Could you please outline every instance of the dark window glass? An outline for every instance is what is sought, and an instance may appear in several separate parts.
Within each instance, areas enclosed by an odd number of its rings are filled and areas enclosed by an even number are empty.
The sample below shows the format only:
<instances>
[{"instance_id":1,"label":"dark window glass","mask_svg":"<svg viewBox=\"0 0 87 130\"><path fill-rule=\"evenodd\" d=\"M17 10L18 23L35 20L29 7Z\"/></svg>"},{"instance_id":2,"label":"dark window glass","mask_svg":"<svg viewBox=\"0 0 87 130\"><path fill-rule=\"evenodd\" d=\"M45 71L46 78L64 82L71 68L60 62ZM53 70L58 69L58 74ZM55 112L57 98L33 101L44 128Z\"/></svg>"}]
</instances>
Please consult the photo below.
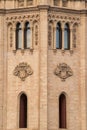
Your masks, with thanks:
<instances>
[{"instance_id":1,"label":"dark window glass","mask_svg":"<svg viewBox=\"0 0 87 130\"><path fill-rule=\"evenodd\" d=\"M65 24L64 31L64 49L70 49L70 32L69 25L67 24Z\"/></svg>"},{"instance_id":2,"label":"dark window glass","mask_svg":"<svg viewBox=\"0 0 87 130\"><path fill-rule=\"evenodd\" d=\"M22 31L21 24L19 22L16 27L16 49L21 49L22 47Z\"/></svg>"},{"instance_id":3,"label":"dark window glass","mask_svg":"<svg viewBox=\"0 0 87 130\"><path fill-rule=\"evenodd\" d=\"M25 94L22 94L20 97L20 104L19 117L19 128L27 128L27 98Z\"/></svg>"},{"instance_id":4,"label":"dark window glass","mask_svg":"<svg viewBox=\"0 0 87 130\"><path fill-rule=\"evenodd\" d=\"M61 94L59 98L59 128L66 128L66 98L64 94Z\"/></svg>"},{"instance_id":5,"label":"dark window glass","mask_svg":"<svg viewBox=\"0 0 87 130\"><path fill-rule=\"evenodd\" d=\"M57 49L61 49L62 47L62 32L60 23L58 23L56 29L56 47Z\"/></svg>"},{"instance_id":6,"label":"dark window glass","mask_svg":"<svg viewBox=\"0 0 87 130\"><path fill-rule=\"evenodd\" d=\"M24 40L24 48L30 48L30 32L31 34L30 29L30 25L28 21L25 25Z\"/></svg>"}]
</instances>

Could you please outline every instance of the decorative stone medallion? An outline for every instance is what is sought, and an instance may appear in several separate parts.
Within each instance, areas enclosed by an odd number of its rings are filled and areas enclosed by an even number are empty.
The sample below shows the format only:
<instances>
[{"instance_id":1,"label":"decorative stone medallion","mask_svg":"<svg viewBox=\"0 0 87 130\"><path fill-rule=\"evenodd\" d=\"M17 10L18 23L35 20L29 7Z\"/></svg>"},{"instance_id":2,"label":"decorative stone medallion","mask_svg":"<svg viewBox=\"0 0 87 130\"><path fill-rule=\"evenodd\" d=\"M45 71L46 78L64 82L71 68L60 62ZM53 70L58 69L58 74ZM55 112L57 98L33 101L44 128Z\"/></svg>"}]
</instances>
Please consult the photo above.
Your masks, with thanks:
<instances>
[{"instance_id":1,"label":"decorative stone medallion","mask_svg":"<svg viewBox=\"0 0 87 130\"><path fill-rule=\"evenodd\" d=\"M58 76L60 78L61 78L62 81L65 81L65 79L73 75L72 69L65 63L60 63L62 64L57 65L56 69L54 70L54 74Z\"/></svg>"},{"instance_id":2,"label":"decorative stone medallion","mask_svg":"<svg viewBox=\"0 0 87 130\"><path fill-rule=\"evenodd\" d=\"M28 76L33 74L33 72L30 66L31 65L26 64L28 63L21 62L23 63L18 63L20 64L16 66L13 73L14 75L19 77L22 81L26 81L25 80Z\"/></svg>"}]
</instances>

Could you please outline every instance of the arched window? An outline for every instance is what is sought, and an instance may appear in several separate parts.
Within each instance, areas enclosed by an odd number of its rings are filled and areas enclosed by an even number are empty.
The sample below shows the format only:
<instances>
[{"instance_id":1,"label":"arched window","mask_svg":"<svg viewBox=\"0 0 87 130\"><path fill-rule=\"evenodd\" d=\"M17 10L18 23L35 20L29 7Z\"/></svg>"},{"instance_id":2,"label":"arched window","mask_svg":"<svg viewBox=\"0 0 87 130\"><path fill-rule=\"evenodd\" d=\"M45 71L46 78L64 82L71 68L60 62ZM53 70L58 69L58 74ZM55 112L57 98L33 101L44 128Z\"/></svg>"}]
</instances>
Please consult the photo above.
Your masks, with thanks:
<instances>
[{"instance_id":1,"label":"arched window","mask_svg":"<svg viewBox=\"0 0 87 130\"><path fill-rule=\"evenodd\" d=\"M70 32L69 25L67 24L65 24L64 29L64 49L68 49L66 50L70 49Z\"/></svg>"},{"instance_id":2,"label":"arched window","mask_svg":"<svg viewBox=\"0 0 87 130\"><path fill-rule=\"evenodd\" d=\"M56 32L56 47L57 49L61 49L62 47L62 35L61 24L59 23L57 23Z\"/></svg>"},{"instance_id":3,"label":"arched window","mask_svg":"<svg viewBox=\"0 0 87 130\"><path fill-rule=\"evenodd\" d=\"M59 128L66 128L66 98L64 94L61 94L59 98Z\"/></svg>"},{"instance_id":4,"label":"arched window","mask_svg":"<svg viewBox=\"0 0 87 130\"><path fill-rule=\"evenodd\" d=\"M20 97L20 103L19 116L19 128L27 128L27 98L25 94L22 94Z\"/></svg>"},{"instance_id":5,"label":"arched window","mask_svg":"<svg viewBox=\"0 0 87 130\"><path fill-rule=\"evenodd\" d=\"M68 0L62 0L62 4L65 8L66 6L67 8Z\"/></svg>"},{"instance_id":6,"label":"arched window","mask_svg":"<svg viewBox=\"0 0 87 130\"><path fill-rule=\"evenodd\" d=\"M19 22L16 26L16 49L21 49L22 47L22 31L21 24Z\"/></svg>"},{"instance_id":7,"label":"arched window","mask_svg":"<svg viewBox=\"0 0 87 130\"><path fill-rule=\"evenodd\" d=\"M59 6L60 4L60 0L54 0L54 4L55 6Z\"/></svg>"},{"instance_id":8,"label":"arched window","mask_svg":"<svg viewBox=\"0 0 87 130\"><path fill-rule=\"evenodd\" d=\"M30 30L30 26L29 22L26 22L25 26L24 37L24 48L27 49L25 48L30 48L30 32L31 34Z\"/></svg>"},{"instance_id":9,"label":"arched window","mask_svg":"<svg viewBox=\"0 0 87 130\"><path fill-rule=\"evenodd\" d=\"M33 5L33 0L27 0L27 6L29 6Z\"/></svg>"},{"instance_id":10,"label":"arched window","mask_svg":"<svg viewBox=\"0 0 87 130\"><path fill-rule=\"evenodd\" d=\"M24 0L18 0L18 6L20 7L24 6Z\"/></svg>"}]
</instances>

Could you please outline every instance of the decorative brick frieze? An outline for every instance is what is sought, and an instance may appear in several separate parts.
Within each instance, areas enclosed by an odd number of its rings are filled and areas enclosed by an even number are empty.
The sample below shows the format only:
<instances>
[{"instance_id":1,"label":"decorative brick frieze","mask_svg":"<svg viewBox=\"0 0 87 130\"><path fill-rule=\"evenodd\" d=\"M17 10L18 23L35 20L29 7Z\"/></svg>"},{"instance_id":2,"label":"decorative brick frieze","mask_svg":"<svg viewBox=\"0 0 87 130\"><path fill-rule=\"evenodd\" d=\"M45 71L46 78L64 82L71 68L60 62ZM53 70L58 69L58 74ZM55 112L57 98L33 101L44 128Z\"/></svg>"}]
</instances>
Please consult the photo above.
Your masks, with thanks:
<instances>
[{"instance_id":1,"label":"decorative brick frieze","mask_svg":"<svg viewBox=\"0 0 87 130\"><path fill-rule=\"evenodd\" d=\"M79 17L71 15L69 14L70 15L66 15L59 13L59 14L55 11L51 11L53 12L49 11L48 16L48 21L55 21L59 22L57 21L64 22L69 22L70 24L74 24L75 23L80 24L80 17L78 16Z\"/></svg>"},{"instance_id":2,"label":"decorative brick frieze","mask_svg":"<svg viewBox=\"0 0 87 130\"><path fill-rule=\"evenodd\" d=\"M30 25L31 35L31 39L30 43L31 41L30 45L31 43L29 50L33 50L34 49L34 45L38 45L39 43L39 19L40 21L39 13L35 13L37 14L24 15L20 16L19 15L11 17L13 16L10 17L7 17L6 20L8 32L9 35L8 40L8 47L10 45L11 48L14 43L14 45L12 49L13 50L17 49L16 48L16 26L18 22L20 22L22 26L22 31L24 34L24 29L26 21L27 23L28 21ZM8 25L11 24L12 26L11 25L12 30L10 30ZM22 40L23 44L24 46L24 40ZM23 47L22 49L24 49Z\"/></svg>"}]
</instances>

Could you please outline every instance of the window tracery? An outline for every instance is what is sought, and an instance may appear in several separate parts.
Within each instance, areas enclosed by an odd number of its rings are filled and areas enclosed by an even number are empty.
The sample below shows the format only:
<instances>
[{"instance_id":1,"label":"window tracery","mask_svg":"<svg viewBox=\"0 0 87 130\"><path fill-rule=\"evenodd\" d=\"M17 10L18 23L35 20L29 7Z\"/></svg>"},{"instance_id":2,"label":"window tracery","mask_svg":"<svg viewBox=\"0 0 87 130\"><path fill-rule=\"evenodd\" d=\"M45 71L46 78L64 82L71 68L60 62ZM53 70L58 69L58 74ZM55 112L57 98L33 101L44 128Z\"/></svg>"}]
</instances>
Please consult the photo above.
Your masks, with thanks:
<instances>
[{"instance_id":1,"label":"window tracery","mask_svg":"<svg viewBox=\"0 0 87 130\"><path fill-rule=\"evenodd\" d=\"M67 7L68 3L68 0L62 0L62 6Z\"/></svg>"},{"instance_id":2,"label":"window tracery","mask_svg":"<svg viewBox=\"0 0 87 130\"><path fill-rule=\"evenodd\" d=\"M75 32L76 32L73 25L77 25L77 28L80 23L80 18L79 17L75 17L65 16L66 15L62 16L57 14L53 14L53 11L51 15L51 11L48 16L48 23L49 21L48 27L48 44L49 44L50 48L54 50L55 53L57 49L56 46L56 32L55 34L56 30L56 29L53 30L55 31L51 32L49 27L50 25L51 20L53 23L53 28L55 28L55 22L57 25L57 23L61 23L62 38L62 43L61 52L63 53L68 50L70 50L68 51L72 54L73 51L76 46L76 44L75 44L77 41L78 40L74 41L73 42L73 38L75 40L75 36L77 40L77 35L80 35L76 33ZM69 25L66 27L68 27L66 33L67 31L68 40L66 36L65 38L66 38L64 41L64 30L65 30L67 29L64 29L65 24L66 25ZM51 39L50 36L53 36L53 42L53 46L50 46L49 42L50 44L52 41L49 39ZM67 42L66 43L68 44L65 44L65 42L66 40ZM74 28L74 32L73 31ZM76 26L75 27L76 29Z\"/></svg>"},{"instance_id":3,"label":"window tracery","mask_svg":"<svg viewBox=\"0 0 87 130\"><path fill-rule=\"evenodd\" d=\"M33 4L33 0L17 0L16 3L17 8L18 7L22 7L27 6L25 7L29 6L32 6Z\"/></svg>"},{"instance_id":4,"label":"window tracery","mask_svg":"<svg viewBox=\"0 0 87 130\"><path fill-rule=\"evenodd\" d=\"M54 4L55 6L59 6L60 4L60 0L54 0Z\"/></svg>"},{"instance_id":5,"label":"window tracery","mask_svg":"<svg viewBox=\"0 0 87 130\"><path fill-rule=\"evenodd\" d=\"M29 6L33 5L33 0L27 0L27 5Z\"/></svg>"},{"instance_id":6,"label":"window tracery","mask_svg":"<svg viewBox=\"0 0 87 130\"><path fill-rule=\"evenodd\" d=\"M35 45L36 47L39 43L39 33L38 35L39 31L39 14L35 13L37 14L27 15L21 16L7 17L6 20L7 26L8 26L10 22L13 26L11 30L12 31L11 38L12 36L11 40L12 39L11 41L13 42L11 46L13 47L11 49L10 46L10 27L8 30L9 35L8 36L8 46L15 54L17 50L21 50L21 52L25 52L24 51L26 48L30 50L31 52L34 48ZM26 46L24 35L26 34L24 34L26 29L25 28L25 23L29 23L27 26L27 33L28 31L27 36L29 33L30 31L30 39L28 36L26 37L27 39L27 41L31 41L27 43L29 44L27 45ZM21 32L20 35L18 35L19 33L17 32ZM21 21L22 18L23 20L22 22L18 22ZM21 42L20 43L18 46L19 41ZM31 22L31 18L32 16L32 20ZM19 39L18 41L18 37L19 37L20 41ZM25 22L26 21L28 22ZM21 26L18 26L19 25Z\"/></svg>"},{"instance_id":7,"label":"window tracery","mask_svg":"<svg viewBox=\"0 0 87 130\"><path fill-rule=\"evenodd\" d=\"M18 0L18 6L20 7L24 6L24 0Z\"/></svg>"}]
</instances>

